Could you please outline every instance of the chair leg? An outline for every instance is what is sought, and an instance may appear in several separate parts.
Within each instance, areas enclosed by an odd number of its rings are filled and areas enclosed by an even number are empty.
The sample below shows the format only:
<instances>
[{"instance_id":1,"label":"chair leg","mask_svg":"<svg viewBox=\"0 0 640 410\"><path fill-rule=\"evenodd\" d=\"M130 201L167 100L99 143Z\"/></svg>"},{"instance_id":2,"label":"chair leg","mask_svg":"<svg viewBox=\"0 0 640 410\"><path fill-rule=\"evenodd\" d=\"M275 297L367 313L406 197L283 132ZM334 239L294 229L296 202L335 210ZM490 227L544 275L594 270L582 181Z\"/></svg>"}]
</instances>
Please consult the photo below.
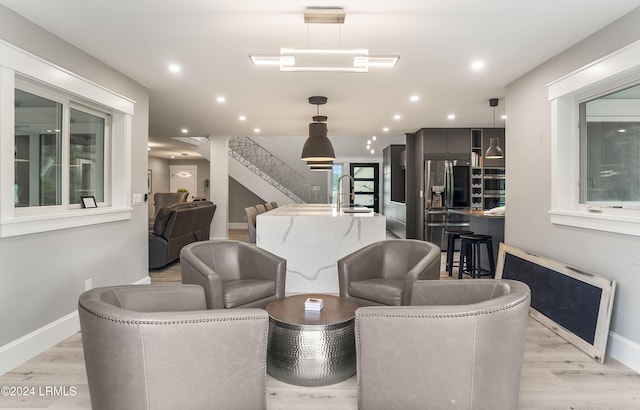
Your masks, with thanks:
<instances>
[{"instance_id":1,"label":"chair leg","mask_svg":"<svg viewBox=\"0 0 640 410\"><path fill-rule=\"evenodd\" d=\"M464 239L462 239L461 242L458 268L459 266L458 275L458 279L462 279L463 275L464 267L464 262L467 252L467 241ZM468 256L467 258L467 268L468 266Z\"/></svg>"},{"instance_id":2,"label":"chair leg","mask_svg":"<svg viewBox=\"0 0 640 410\"><path fill-rule=\"evenodd\" d=\"M455 238L454 235L450 234L448 238L447 248L446 269L447 267L448 276L452 277L453 269L453 258L455 242Z\"/></svg>"},{"instance_id":3,"label":"chair leg","mask_svg":"<svg viewBox=\"0 0 640 410\"><path fill-rule=\"evenodd\" d=\"M492 239L490 239L486 242L487 248L489 261L490 269L490 276L491 278L495 278L495 263L493 253Z\"/></svg>"},{"instance_id":4,"label":"chair leg","mask_svg":"<svg viewBox=\"0 0 640 410\"><path fill-rule=\"evenodd\" d=\"M482 262L481 264L482 259L480 243L476 242L474 245L475 251L477 257L476 264L476 268L475 272L476 272L475 278L481 279L482 277Z\"/></svg>"}]
</instances>

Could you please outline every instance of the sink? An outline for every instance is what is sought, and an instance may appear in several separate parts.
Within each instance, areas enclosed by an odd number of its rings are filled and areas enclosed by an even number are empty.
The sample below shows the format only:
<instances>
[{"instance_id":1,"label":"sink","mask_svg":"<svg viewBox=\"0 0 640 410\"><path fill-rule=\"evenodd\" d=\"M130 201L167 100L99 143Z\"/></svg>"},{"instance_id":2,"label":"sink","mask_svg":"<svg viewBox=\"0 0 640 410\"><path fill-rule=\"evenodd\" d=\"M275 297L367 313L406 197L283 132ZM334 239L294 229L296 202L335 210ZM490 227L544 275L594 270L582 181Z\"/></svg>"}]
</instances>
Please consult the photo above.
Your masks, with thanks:
<instances>
[{"instance_id":1,"label":"sink","mask_svg":"<svg viewBox=\"0 0 640 410\"><path fill-rule=\"evenodd\" d=\"M342 211L344 213L372 213L373 211L372 209L363 207L359 208L355 207L357 208L343 208Z\"/></svg>"}]
</instances>

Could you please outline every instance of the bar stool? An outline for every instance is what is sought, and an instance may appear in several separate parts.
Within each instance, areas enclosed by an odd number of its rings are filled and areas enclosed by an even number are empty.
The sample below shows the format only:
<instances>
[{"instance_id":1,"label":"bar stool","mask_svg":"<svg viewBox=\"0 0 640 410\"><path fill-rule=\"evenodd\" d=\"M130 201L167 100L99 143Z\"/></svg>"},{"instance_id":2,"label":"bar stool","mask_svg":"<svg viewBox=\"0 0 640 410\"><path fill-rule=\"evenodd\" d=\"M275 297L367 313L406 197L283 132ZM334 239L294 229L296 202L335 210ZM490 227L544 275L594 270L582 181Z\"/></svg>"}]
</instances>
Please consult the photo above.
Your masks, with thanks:
<instances>
[{"instance_id":1,"label":"bar stool","mask_svg":"<svg viewBox=\"0 0 640 410\"><path fill-rule=\"evenodd\" d=\"M461 243L461 247L459 263L459 272L458 279L462 279L463 273L468 273L473 278L480 278L483 276L489 276L493 278L495 273L495 265L492 242L493 239L491 235L475 234L460 234ZM483 269L481 263L481 245L484 244L488 254L490 270ZM463 261L466 259L468 271L464 271Z\"/></svg>"},{"instance_id":2,"label":"bar stool","mask_svg":"<svg viewBox=\"0 0 640 410\"><path fill-rule=\"evenodd\" d=\"M460 235L465 234L473 234L473 231L465 230L446 230L445 233L447 236L447 246L446 265L446 269L450 277L452 276L453 268L457 266L454 261L455 243L457 239L460 239Z\"/></svg>"}]
</instances>

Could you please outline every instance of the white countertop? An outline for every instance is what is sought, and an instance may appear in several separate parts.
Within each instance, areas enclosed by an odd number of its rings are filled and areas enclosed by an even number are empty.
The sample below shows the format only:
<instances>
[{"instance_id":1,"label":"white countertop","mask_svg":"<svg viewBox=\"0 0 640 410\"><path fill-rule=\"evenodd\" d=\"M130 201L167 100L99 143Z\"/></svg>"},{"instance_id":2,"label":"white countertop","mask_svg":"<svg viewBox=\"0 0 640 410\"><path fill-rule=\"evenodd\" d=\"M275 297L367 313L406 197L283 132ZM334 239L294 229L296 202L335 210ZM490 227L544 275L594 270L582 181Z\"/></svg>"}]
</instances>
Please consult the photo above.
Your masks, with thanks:
<instances>
[{"instance_id":1,"label":"white countertop","mask_svg":"<svg viewBox=\"0 0 640 410\"><path fill-rule=\"evenodd\" d=\"M377 213L373 213L369 208L360 207L352 208L343 208L339 214L334 204L288 204L286 205L280 206L270 211L258 215L258 217L263 216L319 216L342 217L368 217L381 216ZM360 212L349 212L349 210L355 210Z\"/></svg>"}]
</instances>

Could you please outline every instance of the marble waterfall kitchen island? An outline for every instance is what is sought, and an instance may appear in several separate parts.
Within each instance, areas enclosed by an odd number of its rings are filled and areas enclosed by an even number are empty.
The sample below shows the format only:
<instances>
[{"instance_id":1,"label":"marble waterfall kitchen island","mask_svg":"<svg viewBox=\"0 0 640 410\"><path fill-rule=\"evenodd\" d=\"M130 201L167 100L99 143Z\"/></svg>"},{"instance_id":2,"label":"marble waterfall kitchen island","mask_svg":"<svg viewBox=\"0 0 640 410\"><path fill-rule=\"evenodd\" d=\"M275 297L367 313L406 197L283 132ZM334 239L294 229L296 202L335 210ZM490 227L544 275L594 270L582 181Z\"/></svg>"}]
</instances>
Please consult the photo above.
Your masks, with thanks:
<instances>
[{"instance_id":1,"label":"marble waterfall kitchen island","mask_svg":"<svg viewBox=\"0 0 640 410\"><path fill-rule=\"evenodd\" d=\"M348 209L338 212L335 207L329 204L291 204L257 215L256 232L256 245L287 260L287 271L285 292L289 294L304 293L318 293L339 294L336 260L369 244L386 239L386 221L384 216L371 212L352 212Z\"/></svg>"}]
</instances>

